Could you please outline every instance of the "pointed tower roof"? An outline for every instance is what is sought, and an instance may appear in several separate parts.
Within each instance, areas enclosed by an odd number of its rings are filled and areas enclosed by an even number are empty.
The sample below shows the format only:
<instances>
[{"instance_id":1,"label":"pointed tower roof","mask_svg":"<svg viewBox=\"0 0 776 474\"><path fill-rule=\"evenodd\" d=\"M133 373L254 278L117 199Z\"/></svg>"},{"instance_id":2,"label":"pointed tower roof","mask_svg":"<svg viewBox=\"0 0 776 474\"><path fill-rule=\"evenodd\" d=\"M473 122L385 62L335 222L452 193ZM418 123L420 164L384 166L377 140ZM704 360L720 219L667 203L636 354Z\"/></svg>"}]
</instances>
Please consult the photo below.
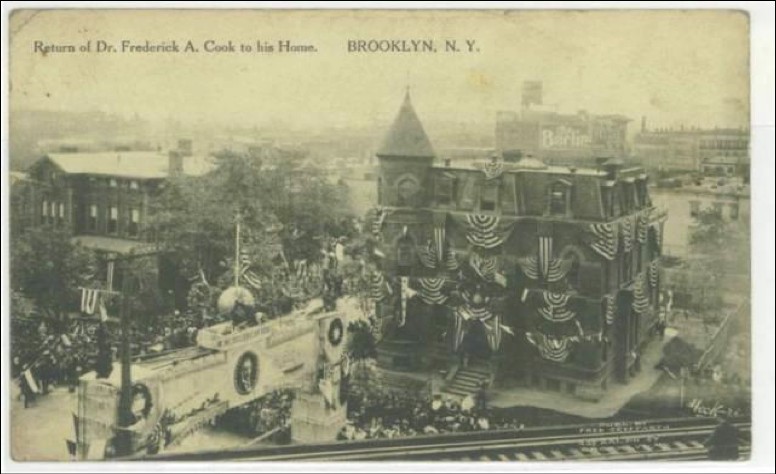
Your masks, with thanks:
<instances>
[{"instance_id":1,"label":"pointed tower roof","mask_svg":"<svg viewBox=\"0 0 776 474\"><path fill-rule=\"evenodd\" d=\"M412 105L408 88L402 105L393 123L376 154L380 156L434 158L433 148Z\"/></svg>"}]
</instances>

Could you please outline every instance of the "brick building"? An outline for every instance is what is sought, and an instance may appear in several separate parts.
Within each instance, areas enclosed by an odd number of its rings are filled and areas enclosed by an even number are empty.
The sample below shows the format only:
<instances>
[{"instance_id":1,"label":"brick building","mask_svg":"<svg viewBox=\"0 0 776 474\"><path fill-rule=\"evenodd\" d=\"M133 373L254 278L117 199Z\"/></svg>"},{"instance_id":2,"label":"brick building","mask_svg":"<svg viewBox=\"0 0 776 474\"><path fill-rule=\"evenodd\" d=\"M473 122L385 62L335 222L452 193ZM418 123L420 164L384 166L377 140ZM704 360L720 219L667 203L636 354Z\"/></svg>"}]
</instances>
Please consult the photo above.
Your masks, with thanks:
<instances>
[{"instance_id":1,"label":"brick building","mask_svg":"<svg viewBox=\"0 0 776 474\"><path fill-rule=\"evenodd\" d=\"M626 169L614 159L596 170L549 166L537 160L508 157L460 166L436 162L435 153L408 95L377 154L379 160L378 201L373 228L383 256L372 278L372 297L378 301L377 312L384 324L384 337L378 349L380 366L394 371L447 370L447 390L458 395L474 389L472 379L489 385L515 379L525 384L598 400L611 381L627 381L639 368L639 353L650 340L657 317L662 216L653 208L648 192L646 174L639 168Z\"/></svg>"},{"instance_id":2,"label":"brick building","mask_svg":"<svg viewBox=\"0 0 776 474\"><path fill-rule=\"evenodd\" d=\"M26 217L19 225L28 226L50 225L70 230L74 240L104 256L128 253L147 246L151 236L147 232L149 207L169 177L179 174L200 175L211 169L210 158L191 155L191 140L181 140L177 149L165 153L158 151L126 151L49 153L30 166L23 193Z\"/></svg>"}]
</instances>

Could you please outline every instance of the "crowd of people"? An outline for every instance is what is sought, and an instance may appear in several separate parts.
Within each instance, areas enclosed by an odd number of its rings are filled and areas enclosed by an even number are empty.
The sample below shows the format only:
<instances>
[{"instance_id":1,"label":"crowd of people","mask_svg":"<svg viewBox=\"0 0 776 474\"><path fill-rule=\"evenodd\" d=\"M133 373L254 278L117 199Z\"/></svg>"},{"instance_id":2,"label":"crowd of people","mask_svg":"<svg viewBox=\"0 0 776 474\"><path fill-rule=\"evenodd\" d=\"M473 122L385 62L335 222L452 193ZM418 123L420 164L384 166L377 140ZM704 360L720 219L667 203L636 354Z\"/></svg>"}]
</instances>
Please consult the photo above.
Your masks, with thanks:
<instances>
[{"instance_id":1,"label":"crowd of people","mask_svg":"<svg viewBox=\"0 0 776 474\"><path fill-rule=\"evenodd\" d=\"M231 431L253 438L275 431L275 440L280 442L287 441L290 433L289 421L291 416L291 410L295 394L293 390L282 389L271 392L252 402L240 406L224 414L219 420L219 425L227 428Z\"/></svg>"},{"instance_id":2,"label":"crowd of people","mask_svg":"<svg viewBox=\"0 0 776 474\"><path fill-rule=\"evenodd\" d=\"M337 440L352 440L382 438L389 438L446 433L483 431L502 429L521 429L525 427L515 419L501 416L498 412L488 407L484 395L484 391L466 397L460 401L436 395L432 397L401 392L385 391L378 387L362 388L354 387L348 393L348 418L346 424L338 433Z\"/></svg>"}]
</instances>

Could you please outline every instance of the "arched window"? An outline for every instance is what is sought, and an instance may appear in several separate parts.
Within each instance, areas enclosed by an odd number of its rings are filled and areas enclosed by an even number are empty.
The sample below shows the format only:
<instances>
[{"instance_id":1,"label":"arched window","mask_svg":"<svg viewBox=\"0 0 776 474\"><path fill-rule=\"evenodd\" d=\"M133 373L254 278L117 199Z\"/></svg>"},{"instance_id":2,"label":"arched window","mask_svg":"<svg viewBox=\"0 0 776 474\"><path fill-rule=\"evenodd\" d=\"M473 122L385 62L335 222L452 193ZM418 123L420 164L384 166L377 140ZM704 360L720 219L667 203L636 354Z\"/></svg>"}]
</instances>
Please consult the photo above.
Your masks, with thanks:
<instances>
[{"instance_id":1,"label":"arched window","mask_svg":"<svg viewBox=\"0 0 776 474\"><path fill-rule=\"evenodd\" d=\"M398 206L412 206L415 202L415 198L420 188L418 179L411 175L406 175L397 180L397 186Z\"/></svg>"}]
</instances>

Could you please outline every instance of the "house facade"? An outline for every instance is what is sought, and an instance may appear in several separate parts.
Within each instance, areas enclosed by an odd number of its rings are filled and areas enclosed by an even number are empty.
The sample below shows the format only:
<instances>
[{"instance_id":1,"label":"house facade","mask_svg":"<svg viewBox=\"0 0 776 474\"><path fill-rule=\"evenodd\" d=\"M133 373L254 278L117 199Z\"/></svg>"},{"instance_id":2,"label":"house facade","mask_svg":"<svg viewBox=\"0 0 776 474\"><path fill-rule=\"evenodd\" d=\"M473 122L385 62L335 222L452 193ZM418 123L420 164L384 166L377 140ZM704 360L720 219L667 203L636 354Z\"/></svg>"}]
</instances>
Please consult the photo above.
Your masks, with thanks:
<instances>
[{"instance_id":1,"label":"house facade","mask_svg":"<svg viewBox=\"0 0 776 474\"><path fill-rule=\"evenodd\" d=\"M580 169L547 165L531 158L500 157L461 166L438 162L408 94L377 155L379 160L378 201L373 227L382 256L373 278L372 294L382 319L389 321L378 352L381 366L394 370L410 372L432 367L447 369L477 364L487 373L487 383L498 385L508 380L591 399L599 399L611 382L627 382L639 369L640 353L649 342L656 322L660 277L659 262L663 216L653 206L648 193L647 176L641 168L626 169L614 159L596 169Z\"/></svg>"}]
</instances>

